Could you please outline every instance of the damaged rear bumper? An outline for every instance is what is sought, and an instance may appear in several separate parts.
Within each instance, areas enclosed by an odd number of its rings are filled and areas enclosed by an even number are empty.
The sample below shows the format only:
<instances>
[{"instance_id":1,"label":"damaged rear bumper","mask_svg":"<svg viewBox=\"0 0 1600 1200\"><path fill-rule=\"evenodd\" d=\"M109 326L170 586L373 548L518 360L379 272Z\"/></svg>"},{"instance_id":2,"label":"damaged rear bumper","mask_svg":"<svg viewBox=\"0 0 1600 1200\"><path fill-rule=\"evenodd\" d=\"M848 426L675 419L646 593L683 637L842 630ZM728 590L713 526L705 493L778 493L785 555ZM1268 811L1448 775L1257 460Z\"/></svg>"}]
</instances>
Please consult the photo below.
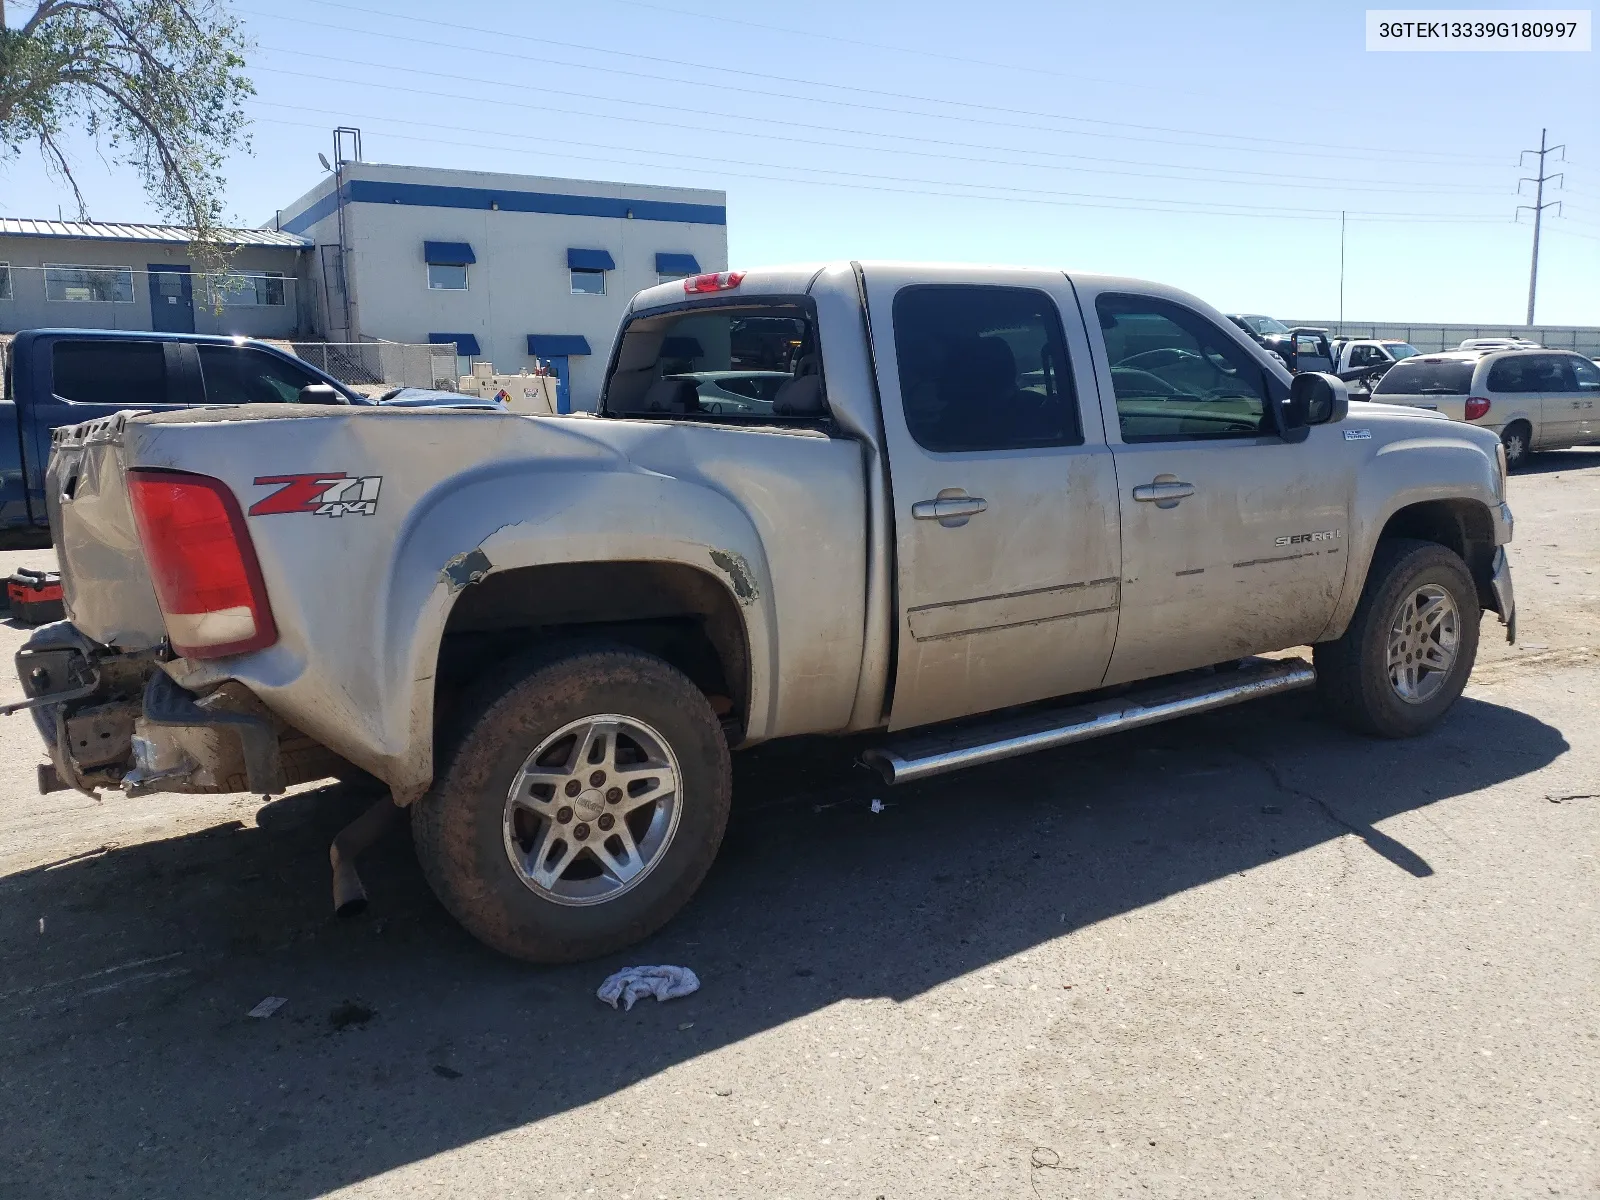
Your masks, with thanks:
<instances>
[{"instance_id":1,"label":"damaged rear bumper","mask_svg":"<svg viewBox=\"0 0 1600 1200\"><path fill-rule=\"evenodd\" d=\"M41 792L72 788L94 795L98 788L121 789L130 795L157 792L276 794L294 783L338 774L345 761L281 722L248 689L230 680L200 696L181 687L166 674L160 649L123 653L93 641L66 621L39 628L16 655L16 667L26 698L0 712L30 711L50 756L50 763L39 770Z\"/></svg>"}]
</instances>

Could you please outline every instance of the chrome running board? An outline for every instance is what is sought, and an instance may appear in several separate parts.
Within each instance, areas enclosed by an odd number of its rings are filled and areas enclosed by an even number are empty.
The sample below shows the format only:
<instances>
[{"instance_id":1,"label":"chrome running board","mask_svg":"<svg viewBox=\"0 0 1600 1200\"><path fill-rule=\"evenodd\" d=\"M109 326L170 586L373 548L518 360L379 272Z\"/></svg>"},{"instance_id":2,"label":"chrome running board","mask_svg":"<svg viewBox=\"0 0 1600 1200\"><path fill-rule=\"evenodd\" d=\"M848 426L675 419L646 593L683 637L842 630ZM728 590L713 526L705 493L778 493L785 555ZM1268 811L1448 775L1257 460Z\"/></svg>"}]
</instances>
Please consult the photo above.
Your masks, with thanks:
<instances>
[{"instance_id":1,"label":"chrome running board","mask_svg":"<svg viewBox=\"0 0 1600 1200\"><path fill-rule=\"evenodd\" d=\"M863 752L862 761L879 772L888 784L899 784L1166 721L1309 686L1315 682L1315 670L1300 658L1278 660L1247 658L1237 670L1159 686L1069 708L1038 711L1012 716L981 726L918 733Z\"/></svg>"}]
</instances>

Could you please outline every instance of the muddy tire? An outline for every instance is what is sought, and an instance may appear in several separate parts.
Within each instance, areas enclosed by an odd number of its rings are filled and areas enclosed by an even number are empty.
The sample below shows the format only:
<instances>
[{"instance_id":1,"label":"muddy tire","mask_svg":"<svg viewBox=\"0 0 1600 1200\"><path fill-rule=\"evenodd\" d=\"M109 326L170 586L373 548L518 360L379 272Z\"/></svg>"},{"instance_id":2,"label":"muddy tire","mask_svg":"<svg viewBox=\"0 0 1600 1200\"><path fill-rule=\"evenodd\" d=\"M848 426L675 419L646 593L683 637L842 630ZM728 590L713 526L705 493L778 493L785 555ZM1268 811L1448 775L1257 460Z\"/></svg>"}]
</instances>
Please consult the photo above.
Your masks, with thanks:
<instances>
[{"instance_id":1,"label":"muddy tire","mask_svg":"<svg viewBox=\"0 0 1600 1200\"><path fill-rule=\"evenodd\" d=\"M1528 463L1531 452L1531 429L1527 422L1519 420L1511 423L1502 431L1501 438L1506 457L1507 471L1519 469Z\"/></svg>"},{"instance_id":2,"label":"muddy tire","mask_svg":"<svg viewBox=\"0 0 1600 1200\"><path fill-rule=\"evenodd\" d=\"M1391 738L1417 736L1436 724L1461 694L1476 658L1481 614L1475 585L1464 562L1454 552L1435 543L1409 539L1380 541L1370 568L1363 594L1348 629L1340 639L1314 646L1317 687L1326 708L1337 721L1358 732Z\"/></svg>"},{"instance_id":3,"label":"muddy tire","mask_svg":"<svg viewBox=\"0 0 1600 1200\"><path fill-rule=\"evenodd\" d=\"M701 884L722 840L730 805L731 775L727 744L711 705L685 675L658 658L628 649L591 646L544 652L507 671L467 700L431 791L412 807L413 838L426 878L446 909L479 940L508 956L539 963L573 962L611 953L648 936L675 915Z\"/></svg>"}]
</instances>

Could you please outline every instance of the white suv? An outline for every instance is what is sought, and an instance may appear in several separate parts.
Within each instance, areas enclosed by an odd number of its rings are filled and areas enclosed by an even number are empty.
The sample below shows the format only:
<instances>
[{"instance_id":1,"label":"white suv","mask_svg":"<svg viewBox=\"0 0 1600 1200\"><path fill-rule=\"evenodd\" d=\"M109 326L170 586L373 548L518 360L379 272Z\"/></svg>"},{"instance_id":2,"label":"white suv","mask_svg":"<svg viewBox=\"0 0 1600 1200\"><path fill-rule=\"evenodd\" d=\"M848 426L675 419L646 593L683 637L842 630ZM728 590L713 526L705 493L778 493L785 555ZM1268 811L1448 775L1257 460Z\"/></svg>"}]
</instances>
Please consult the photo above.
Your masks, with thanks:
<instances>
[{"instance_id":1,"label":"white suv","mask_svg":"<svg viewBox=\"0 0 1600 1200\"><path fill-rule=\"evenodd\" d=\"M1513 349L1492 351L1462 350L1415 356L1393 366L1373 390L1373 401L1429 408L1455 419L1492 429L1500 434L1509 467L1522 464L1530 452L1600 443L1600 366L1579 354L1565 351Z\"/></svg>"}]
</instances>

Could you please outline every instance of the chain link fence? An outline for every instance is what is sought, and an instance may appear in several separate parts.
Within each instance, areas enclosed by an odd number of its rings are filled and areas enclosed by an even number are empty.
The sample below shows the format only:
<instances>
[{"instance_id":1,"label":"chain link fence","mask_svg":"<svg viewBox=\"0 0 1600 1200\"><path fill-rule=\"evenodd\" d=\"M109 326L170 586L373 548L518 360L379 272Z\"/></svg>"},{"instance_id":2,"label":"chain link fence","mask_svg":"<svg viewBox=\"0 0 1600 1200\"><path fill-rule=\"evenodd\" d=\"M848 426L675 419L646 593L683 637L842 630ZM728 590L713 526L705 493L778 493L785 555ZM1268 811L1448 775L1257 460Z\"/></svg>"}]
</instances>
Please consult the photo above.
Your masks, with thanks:
<instances>
[{"instance_id":1,"label":"chain link fence","mask_svg":"<svg viewBox=\"0 0 1600 1200\"><path fill-rule=\"evenodd\" d=\"M1425 353L1456 349L1463 340L1478 338L1500 338L1519 337L1531 340L1546 348L1572 350L1590 357L1600 355L1600 327L1504 326L1487 326L1460 324L1442 324L1376 323L1325 321L1287 321L1288 325L1329 329L1331 336L1405 341Z\"/></svg>"},{"instance_id":2,"label":"chain link fence","mask_svg":"<svg viewBox=\"0 0 1600 1200\"><path fill-rule=\"evenodd\" d=\"M399 386L455 391L458 385L456 349L454 344L418 344L381 341L345 342L315 342L292 340L282 344L302 359L344 383L363 391L383 391Z\"/></svg>"}]
</instances>

